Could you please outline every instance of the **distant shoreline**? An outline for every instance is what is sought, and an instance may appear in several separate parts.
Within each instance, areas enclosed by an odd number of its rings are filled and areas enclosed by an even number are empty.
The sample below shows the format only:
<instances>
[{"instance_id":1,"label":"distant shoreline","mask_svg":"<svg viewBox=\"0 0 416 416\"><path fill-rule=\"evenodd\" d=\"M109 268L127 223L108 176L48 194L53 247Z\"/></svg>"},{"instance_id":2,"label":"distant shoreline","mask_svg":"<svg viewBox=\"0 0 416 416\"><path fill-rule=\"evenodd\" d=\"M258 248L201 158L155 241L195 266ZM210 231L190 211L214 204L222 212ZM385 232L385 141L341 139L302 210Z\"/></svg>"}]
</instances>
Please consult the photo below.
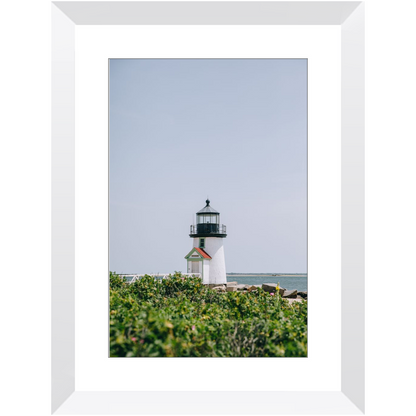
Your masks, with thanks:
<instances>
[{"instance_id":1,"label":"distant shoreline","mask_svg":"<svg viewBox=\"0 0 416 416\"><path fill-rule=\"evenodd\" d=\"M278 283L280 287L283 287L288 290L297 290L300 292L307 291L308 285L308 274L276 273L261 273L240 273L242 274L234 273L228 273L227 276L227 281L230 282L236 281L239 284L257 285L267 283Z\"/></svg>"}]
</instances>

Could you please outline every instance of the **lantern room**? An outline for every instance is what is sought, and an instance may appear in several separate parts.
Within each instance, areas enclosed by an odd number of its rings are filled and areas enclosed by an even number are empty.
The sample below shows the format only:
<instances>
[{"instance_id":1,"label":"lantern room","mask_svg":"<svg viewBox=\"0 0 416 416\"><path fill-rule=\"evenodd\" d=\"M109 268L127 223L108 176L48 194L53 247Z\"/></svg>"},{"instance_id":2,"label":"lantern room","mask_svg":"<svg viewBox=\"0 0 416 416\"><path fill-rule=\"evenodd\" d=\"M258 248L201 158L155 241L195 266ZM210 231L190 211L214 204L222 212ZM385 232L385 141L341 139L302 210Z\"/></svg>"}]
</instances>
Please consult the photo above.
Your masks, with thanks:
<instances>
[{"instance_id":1,"label":"lantern room","mask_svg":"<svg viewBox=\"0 0 416 416\"><path fill-rule=\"evenodd\" d=\"M210 206L210 201L208 198L206 201L206 206L196 213L196 226L191 224L191 230L190 237L226 237L226 229L225 225L220 225L220 213L218 212Z\"/></svg>"}]
</instances>

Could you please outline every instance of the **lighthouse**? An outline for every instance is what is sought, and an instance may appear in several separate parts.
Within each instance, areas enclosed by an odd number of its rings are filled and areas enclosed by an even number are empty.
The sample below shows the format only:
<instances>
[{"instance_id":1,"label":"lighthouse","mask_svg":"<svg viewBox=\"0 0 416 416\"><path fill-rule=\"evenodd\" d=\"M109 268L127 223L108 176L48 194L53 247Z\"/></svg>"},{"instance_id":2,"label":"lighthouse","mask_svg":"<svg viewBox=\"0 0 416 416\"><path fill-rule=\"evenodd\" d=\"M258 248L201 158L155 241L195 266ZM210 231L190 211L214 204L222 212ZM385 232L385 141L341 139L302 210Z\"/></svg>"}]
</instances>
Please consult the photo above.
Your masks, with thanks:
<instances>
[{"instance_id":1,"label":"lighthouse","mask_svg":"<svg viewBox=\"0 0 416 416\"><path fill-rule=\"evenodd\" d=\"M220 213L210 206L210 200L206 199L206 206L196 213L196 225L190 225L190 236L193 240L193 249L184 257L187 261L187 273L200 273L204 284L223 284L227 283L223 242L226 235L226 226L220 224Z\"/></svg>"}]
</instances>

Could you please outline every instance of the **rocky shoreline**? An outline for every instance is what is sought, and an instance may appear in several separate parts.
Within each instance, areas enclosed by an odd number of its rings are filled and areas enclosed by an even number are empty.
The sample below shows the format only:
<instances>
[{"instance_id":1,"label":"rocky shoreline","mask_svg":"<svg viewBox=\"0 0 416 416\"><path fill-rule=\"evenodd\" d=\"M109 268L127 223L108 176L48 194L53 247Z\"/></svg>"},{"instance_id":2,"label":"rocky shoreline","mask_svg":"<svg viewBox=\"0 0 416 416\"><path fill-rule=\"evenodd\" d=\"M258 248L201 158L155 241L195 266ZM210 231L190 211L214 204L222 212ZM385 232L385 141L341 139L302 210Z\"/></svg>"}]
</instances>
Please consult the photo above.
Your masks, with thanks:
<instances>
[{"instance_id":1,"label":"rocky shoreline","mask_svg":"<svg viewBox=\"0 0 416 416\"><path fill-rule=\"evenodd\" d=\"M255 285L239 284L235 281L233 282L228 282L225 284L213 284L207 285L212 289L218 292L222 293L238 291L245 291L250 292L259 288L260 288L269 293L275 294L278 290L281 297L289 300L290 303L297 301L307 300L307 292L299 292L296 290L287 290L284 288L280 287L277 289L277 283L264 283L261 285Z\"/></svg>"}]
</instances>

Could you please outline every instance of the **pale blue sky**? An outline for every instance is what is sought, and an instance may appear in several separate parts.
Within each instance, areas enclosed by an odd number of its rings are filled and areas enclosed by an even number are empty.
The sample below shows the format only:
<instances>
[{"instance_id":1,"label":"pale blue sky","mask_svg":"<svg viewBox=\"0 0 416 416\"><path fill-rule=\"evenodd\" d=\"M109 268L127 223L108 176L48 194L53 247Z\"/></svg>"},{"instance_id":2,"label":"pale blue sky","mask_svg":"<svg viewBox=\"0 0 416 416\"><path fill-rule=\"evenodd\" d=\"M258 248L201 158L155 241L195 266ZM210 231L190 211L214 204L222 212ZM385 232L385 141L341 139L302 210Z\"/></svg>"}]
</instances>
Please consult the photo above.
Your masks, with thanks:
<instances>
[{"instance_id":1,"label":"pale blue sky","mask_svg":"<svg viewBox=\"0 0 416 416\"><path fill-rule=\"evenodd\" d=\"M304 273L307 269L307 60L141 60L110 60L110 270L120 273L163 273L186 270L185 256L193 246L188 231L197 211L204 207L208 195L211 201L211 206L221 213L221 222L227 226L227 237L224 242L227 272L281 272Z\"/></svg>"}]
</instances>

